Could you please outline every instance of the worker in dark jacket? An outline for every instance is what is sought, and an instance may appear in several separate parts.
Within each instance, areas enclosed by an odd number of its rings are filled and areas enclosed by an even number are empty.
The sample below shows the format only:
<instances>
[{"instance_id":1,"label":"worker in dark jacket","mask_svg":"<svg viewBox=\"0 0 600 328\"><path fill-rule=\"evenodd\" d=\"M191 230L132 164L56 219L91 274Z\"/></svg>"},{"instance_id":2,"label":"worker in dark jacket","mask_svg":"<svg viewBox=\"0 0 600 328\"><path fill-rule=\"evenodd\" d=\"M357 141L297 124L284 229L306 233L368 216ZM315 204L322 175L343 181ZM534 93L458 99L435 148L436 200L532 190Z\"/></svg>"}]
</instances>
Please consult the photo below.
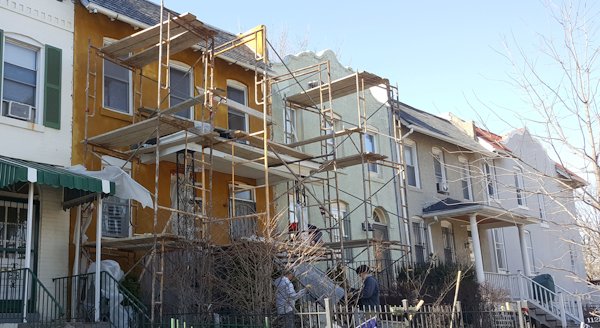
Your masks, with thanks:
<instances>
[{"instance_id":1,"label":"worker in dark jacket","mask_svg":"<svg viewBox=\"0 0 600 328\"><path fill-rule=\"evenodd\" d=\"M366 307L374 307L380 305L379 294L379 289L377 280L370 274L370 268L366 265L362 265L356 268L356 273L360 276L363 281L363 286L360 294L358 300L358 305Z\"/></svg>"}]
</instances>

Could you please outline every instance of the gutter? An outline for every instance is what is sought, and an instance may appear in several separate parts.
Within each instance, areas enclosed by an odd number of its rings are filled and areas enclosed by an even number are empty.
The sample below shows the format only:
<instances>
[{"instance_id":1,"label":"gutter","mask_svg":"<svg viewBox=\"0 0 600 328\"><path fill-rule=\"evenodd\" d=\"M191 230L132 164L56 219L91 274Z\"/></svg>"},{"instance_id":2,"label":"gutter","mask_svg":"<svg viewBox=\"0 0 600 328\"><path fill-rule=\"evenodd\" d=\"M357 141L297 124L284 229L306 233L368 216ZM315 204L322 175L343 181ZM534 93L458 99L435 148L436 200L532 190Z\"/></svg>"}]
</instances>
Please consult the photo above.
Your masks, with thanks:
<instances>
[{"instance_id":1,"label":"gutter","mask_svg":"<svg viewBox=\"0 0 600 328\"><path fill-rule=\"evenodd\" d=\"M136 29L145 29L151 27L151 25L149 25L121 14L109 9L90 2L89 0L80 0L81 3L90 13L95 14L99 13L104 15L108 17L112 20L117 20L123 22L132 26ZM235 60L230 57L224 55L220 55L216 58L220 58L232 64L238 65L246 69L254 71L260 69L251 65ZM190 47L196 51L203 50L203 48L197 45Z\"/></svg>"}]
</instances>

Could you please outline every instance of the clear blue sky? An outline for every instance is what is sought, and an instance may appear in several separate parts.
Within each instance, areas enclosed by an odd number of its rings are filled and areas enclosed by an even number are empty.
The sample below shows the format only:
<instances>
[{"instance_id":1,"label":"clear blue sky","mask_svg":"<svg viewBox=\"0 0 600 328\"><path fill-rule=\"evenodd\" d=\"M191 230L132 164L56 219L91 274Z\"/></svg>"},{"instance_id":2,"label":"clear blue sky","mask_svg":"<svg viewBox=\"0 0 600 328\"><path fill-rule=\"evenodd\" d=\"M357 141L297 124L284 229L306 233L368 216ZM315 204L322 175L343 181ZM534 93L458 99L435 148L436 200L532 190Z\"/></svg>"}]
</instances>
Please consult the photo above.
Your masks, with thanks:
<instances>
[{"instance_id":1,"label":"clear blue sky","mask_svg":"<svg viewBox=\"0 0 600 328\"><path fill-rule=\"evenodd\" d=\"M193 12L201 21L234 33L242 32L260 24L267 25L270 40L275 41L285 29L290 43L308 39L308 50L319 51L327 48L338 52L342 63L358 70L366 70L388 78L399 87L401 101L433 113L452 112L466 119L480 120L475 110L494 132L502 133L511 129L499 120L483 104L497 110L504 106L523 112L527 110L527 104L521 101L521 95L518 89L507 84L510 65L497 51L504 51L503 40L516 38L526 51L535 51L537 42L536 33L548 34L557 29L543 3L537 0L521 1L514 0L498 1L384 1L380 0L362 1L236 1L229 1L225 8L220 1L203 1L165 0L166 6L179 12ZM510 119L511 113L503 114L518 128L521 123Z\"/></svg>"}]
</instances>

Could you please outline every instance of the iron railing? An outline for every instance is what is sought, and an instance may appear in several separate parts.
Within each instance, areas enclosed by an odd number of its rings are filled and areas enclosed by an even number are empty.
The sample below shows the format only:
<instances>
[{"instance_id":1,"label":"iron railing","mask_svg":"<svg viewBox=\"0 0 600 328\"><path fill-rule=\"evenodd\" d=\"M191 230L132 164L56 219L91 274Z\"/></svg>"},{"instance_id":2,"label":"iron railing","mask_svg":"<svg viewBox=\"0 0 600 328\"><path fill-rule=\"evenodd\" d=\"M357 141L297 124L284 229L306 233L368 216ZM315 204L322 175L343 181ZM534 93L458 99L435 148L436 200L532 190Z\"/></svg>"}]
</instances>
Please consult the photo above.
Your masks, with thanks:
<instances>
[{"instance_id":1,"label":"iron railing","mask_svg":"<svg viewBox=\"0 0 600 328\"><path fill-rule=\"evenodd\" d=\"M0 323L26 323L30 326L36 327L40 326L44 327L60 323L64 320L64 312L62 308L53 296L30 269L24 268L0 272Z\"/></svg>"},{"instance_id":2,"label":"iron railing","mask_svg":"<svg viewBox=\"0 0 600 328\"><path fill-rule=\"evenodd\" d=\"M100 320L104 322L109 322L112 328L142 327L149 325L150 321L147 307L136 297L111 275L103 270L100 277L101 296L100 309ZM66 319L73 322L93 322L95 318L95 290L94 286L95 278L95 273L72 276L60 277L53 280L58 301L66 310Z\"/></svg>"}]
</instances>

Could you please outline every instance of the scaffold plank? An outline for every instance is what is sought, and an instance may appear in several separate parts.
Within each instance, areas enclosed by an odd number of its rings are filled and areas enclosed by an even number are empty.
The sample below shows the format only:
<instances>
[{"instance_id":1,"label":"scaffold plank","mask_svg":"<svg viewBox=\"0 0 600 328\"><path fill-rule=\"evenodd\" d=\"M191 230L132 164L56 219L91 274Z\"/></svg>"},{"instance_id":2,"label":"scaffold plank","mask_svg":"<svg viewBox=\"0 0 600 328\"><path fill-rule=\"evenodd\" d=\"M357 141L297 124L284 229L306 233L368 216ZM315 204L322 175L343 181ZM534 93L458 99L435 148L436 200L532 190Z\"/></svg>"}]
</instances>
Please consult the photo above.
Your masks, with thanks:
<instances>
[{"instance_id":1,"label":"scaffold plank","mask_svg":"<svg viewBox=\"0 0 600 328\"><path fill-rule=\"evenodd\" d=\"M359 87L367 89L374 86L385 84L386 80L374 74L362 71L352 74L333 81L331 83L331 96L332 100L358 92L357 87L357 78L359 81ZM321 91L321 87L317 86L302 92L286 97L287 101L300 107L313 107L319 105L321 100L321 94L322 92L324 101L327 101L329 97L329 91L326 84L324 84L325 89Z\"/></svg>"},{"instance_id":2,"label":"scaffold plank","mask_svg":"<svg viewBox=\"0 0 600 328\"><path fill-rule=\"evenodd\" d=\"M332 134L327 134L315 137L292 143L287 144L287 147L291 147L292 148L309 144L322 141L329 139L331 139L334 137L339 137L351 134L357 132L361 131L361 128L356 127L354 128L346 129L339 131L337 131Z\"/></svg>"},{"instance_id":3,"label":"scaffold plank","mask_svg":"<svg viewBox=\"0 0 600 328\"><path fill-rule=\"evenodd\" d=\"M156 136L157 119L162 121L159 127L159 137L161 137L172 134L176 132L194 127L193 121L172 116L155 117L142 121L111 131L92 137L87 140L89 144L103 147L107 149L127 147L141 143Z\"/></svg>"},{"instance_id":4,"label":"scaffold plank","mask_svg":"<svg viewBox=\"0 0 600 328\"><path fill-rule=\"evenodd\" d=\"M267 144L270 149L271 150L275 151L279 154L287 155L299 159L304 160L313 158L313 156L299 151L282 144L267 140ZM258 136L250 135L246 132L242 131L236 131L233 133L235 137L248 141L250 145L258 148L262 148L264 144L264 139Z\"/></svg>"},{"instance_id":5,"label":"scaffold plank","mask_svg":"<svg viewBox=\"0 0 600 328\"><path fill-rule=\"evenodd\" d=\"M340 169L364 163L374 163L380 160L387 158L387 156L379 154L373 153L360 153L328 161L322 164L318 170L319 172L332 170L335 168Z\"/></svg>"}]
</instances>

